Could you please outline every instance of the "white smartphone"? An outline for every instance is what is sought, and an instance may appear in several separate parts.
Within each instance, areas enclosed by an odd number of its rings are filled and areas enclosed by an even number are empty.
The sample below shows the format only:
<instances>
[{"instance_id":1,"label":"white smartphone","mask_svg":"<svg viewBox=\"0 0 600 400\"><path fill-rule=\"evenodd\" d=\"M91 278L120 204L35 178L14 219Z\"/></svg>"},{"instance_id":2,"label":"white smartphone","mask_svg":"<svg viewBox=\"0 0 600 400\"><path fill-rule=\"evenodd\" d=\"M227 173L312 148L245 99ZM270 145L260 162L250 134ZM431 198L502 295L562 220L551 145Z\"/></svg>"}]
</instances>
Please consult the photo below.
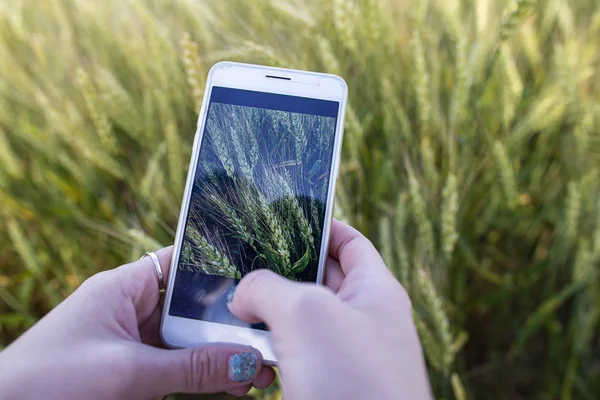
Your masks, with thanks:
<instances>
[{"instance_id":1,"label":"white smartphone","mask_svg":"<svg viewBox=\"0 0 600 400\"><path fill-rule=\"evenodd\" d=\"M261 351L267 364L276 364L271 335L264 323L252 325L239 320L228 311L226 296L245 274L259 268L267 268L292 280L321 283L327 254L334 199L334 190L338 173L347 91L347 86L343 79L333 75L228 62L217 64L210 70L193 149L176 236L161 323L161 336L165 345L171 347L192 347L209 342L229 342L250 345Z\"/></svg>"}]
</instances>

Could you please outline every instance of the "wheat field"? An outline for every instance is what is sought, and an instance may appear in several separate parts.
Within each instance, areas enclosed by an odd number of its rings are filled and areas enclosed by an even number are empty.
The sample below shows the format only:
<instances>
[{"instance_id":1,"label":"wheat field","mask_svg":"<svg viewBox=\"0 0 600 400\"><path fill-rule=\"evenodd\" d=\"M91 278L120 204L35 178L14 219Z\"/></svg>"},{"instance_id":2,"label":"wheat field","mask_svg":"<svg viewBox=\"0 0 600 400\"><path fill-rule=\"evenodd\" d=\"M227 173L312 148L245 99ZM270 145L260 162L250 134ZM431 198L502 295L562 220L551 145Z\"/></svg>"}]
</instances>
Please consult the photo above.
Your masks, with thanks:
<instances>
[{"instance_id":1,"label":"wheat field","mask_svg":"<svg viewBox=\"0 0 600 400\"><path fill-rule=\"evenodd\" d=\"M437 399L596 399L600 397L600 90L600 6L597 0L240 0L170 1L2 0L0 10L0 242L0 345L7 345L93 273L138 258L144 251L172 243L207 70L218 60L231 60L333 73L344 77L350 89L342 162L336 196L336 216L354 225L372 240L413 299L415 319L424 347ZM282 394L275 390L250 393L257 398L278 399Z\"/></svg>"}]
</instances>

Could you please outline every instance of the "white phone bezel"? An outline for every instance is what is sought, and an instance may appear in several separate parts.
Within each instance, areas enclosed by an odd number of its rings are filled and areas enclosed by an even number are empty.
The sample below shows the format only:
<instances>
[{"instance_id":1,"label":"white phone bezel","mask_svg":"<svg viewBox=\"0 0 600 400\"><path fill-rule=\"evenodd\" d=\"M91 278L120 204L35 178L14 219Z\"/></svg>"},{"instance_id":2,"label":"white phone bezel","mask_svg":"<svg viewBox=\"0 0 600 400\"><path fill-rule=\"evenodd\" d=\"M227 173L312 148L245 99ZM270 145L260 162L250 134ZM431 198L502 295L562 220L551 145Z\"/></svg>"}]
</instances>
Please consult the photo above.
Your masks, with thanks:
<instances>
[{"instance_id":1,"label":"white phone bezel","mask_svg":"<svg viewBox=\"0 0 600 400\"><path fill-rule=\"evenodd\" d=\"M196 169L208 108L209 99L212 87L217 86L335 101L340 103L338 114L329 187L325 211L325 220L319 262L317 283L323 283L324 267L327 256L336 184L339 169L345 110L347 99L347 85L343 79L335 75L229 62L220 62L212 67L208 76L203 102L199 116L176 235L161 320L160 335L163 342L166 346L173 348L195 347L202 344L214 342L227 342L249 345L261 351L265 363L274 365L276 361L270 332L206 321L183 318L169 315L169 311L181 245Z\"/></svg>"}]
</instances>

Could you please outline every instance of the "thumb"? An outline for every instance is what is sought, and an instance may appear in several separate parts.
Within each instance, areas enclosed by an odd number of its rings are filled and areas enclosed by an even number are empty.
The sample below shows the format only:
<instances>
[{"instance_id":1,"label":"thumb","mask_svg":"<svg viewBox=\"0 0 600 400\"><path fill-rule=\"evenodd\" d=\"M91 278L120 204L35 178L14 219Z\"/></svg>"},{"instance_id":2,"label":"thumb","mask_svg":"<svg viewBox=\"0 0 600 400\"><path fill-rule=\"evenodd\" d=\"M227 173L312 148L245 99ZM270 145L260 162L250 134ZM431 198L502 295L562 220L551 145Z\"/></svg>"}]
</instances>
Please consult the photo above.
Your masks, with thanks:
<instances>
[{"instance_id":1,"label":"thumb","mask_svg":"<svg viewBox=\"0 0 600 400\"><path fill-rule=\"evenodd\" d=\"M319 310L330 309L338 305L339 301L331 291L320 285L295 282L280 276L266 269L260 269L247 274L239 283L229 304L230 311L238 318L249 323L265 322L272 332L292 326L294 321L300 319L306 321L307 313L313 314Z\"/></svg>"},{"instance_id":2,"label":"thumb","mask_svg":"<svg viewBox=\"0 0 600 400\"><path fill-rule=\"evenodd\" d=\"M201 347L173 350L160 349L147 346L143 346L140 363L144 367L137 369L146 384L148 397L165 396L171 393L212 393L225 391L248 386L257 378L263 368L261 354L254 348L239 345L222 343L213 343Z\"/></svg>"}]
</instances>

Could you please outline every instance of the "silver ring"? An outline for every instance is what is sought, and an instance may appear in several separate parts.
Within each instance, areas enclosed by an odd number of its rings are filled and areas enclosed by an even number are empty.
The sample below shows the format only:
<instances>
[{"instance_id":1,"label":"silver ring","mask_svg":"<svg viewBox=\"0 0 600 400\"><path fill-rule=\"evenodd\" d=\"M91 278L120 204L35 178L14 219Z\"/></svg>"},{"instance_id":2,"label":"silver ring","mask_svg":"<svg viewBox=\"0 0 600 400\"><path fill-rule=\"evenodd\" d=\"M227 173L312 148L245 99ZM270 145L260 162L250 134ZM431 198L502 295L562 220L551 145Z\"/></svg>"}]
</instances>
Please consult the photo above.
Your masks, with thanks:
<instances>
[{"instance_id":1,"label":"silver ring","mask_svg":"<svg viewBox=\"0 0 600 400\"><path fill-rule=\"evenodd\" d=\"M156 272L158 277L158 282L159 292L162 293L166 290L165 289L163 283L163 274L159 259L158 259L157 255L153 252L149 251L144 254L140 259L141 260L147 256L151 258L155 267Z\"/></svg>"}]
</instances>

